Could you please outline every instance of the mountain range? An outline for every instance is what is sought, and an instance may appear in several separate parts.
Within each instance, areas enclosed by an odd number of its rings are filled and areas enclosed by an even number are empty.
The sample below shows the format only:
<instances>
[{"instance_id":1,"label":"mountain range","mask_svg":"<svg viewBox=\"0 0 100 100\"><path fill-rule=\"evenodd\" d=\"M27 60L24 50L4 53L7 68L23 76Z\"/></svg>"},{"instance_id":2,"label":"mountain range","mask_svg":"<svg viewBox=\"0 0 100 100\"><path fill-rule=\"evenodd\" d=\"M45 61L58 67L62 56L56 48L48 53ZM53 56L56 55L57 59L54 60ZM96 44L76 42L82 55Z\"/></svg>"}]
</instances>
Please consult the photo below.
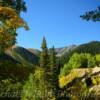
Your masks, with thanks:
<instances>
[{"instance_id":1,"label":"mountain range","mask_svg":"<svg viewBox=\"0 0 100 100\"><path fill-rule=\"evenodd\" d=\"M19 46L15 46L13 47L5 52L6 53L1 56L0 57L0 61L9 60L10 60L16 63L20 63L26 65L34 65L32 64L38 65L39 63L40 53L41 51L37 49L29 48L24 48ZM98 41L94 41L80 45L75 45L67 46L59 48L55 48L57 58L58 57L62 57L60 58L64 59L62 58L67 59L70 54L71 56L74 52L83 53L81 52L86 53L90 53L94 54L96 53L100 53L100 42Z\"/></svg>"}]
</instances>

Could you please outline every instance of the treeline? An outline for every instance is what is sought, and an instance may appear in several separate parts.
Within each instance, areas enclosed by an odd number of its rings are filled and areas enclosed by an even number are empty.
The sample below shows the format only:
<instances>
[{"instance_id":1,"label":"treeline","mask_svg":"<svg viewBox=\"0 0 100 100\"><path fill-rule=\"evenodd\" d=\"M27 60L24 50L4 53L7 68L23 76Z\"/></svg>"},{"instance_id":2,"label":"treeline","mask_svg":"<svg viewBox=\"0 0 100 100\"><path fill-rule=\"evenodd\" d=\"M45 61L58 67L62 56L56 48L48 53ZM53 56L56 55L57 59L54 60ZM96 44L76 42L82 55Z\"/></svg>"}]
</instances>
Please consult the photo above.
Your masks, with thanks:
<instances>
[{"instance_id":1,"label":"treeline","mask_svg":"<svg viewBox=\"0 0 100 100\"><path fill-rule=\"evenodd\" d=\"M97 54L94 56L89 53L84 53L78 54L80 53L74 53L70 58L70 59L67 64L66 62L63 67L61 69L60 75L63 76L63 75L67 75L72 69L79 68L92 68L98 66L96 67L100 67L100 54Z\"/></svg>"},{"instance_id":2,"label":"treeline","mask_svg":"<svg viewBox=\"0 0 100 100\"><path fill-rule=\"evenodd\" d=\"M56 56L55 49L54 47L49 50L48 49L46 42L46 41L45 37L44 37L42 42L40 60L40 66L37 66L36 70L35 68L35 73L31 74L30 73L29 79L25 84L23 88L23 95L22 100L26 100L26 97L29 100L49 100L58 98L55 96L57 96L58 88L59 87L58 84L58 76L59 72L58 74L57 61ZM27 92L27 93L25 92L26 90ZM31 90L31 94L30 92Z\"/></svg>"},{"instance_id":3,"label":"treeline","mask_svg":"<svg viewBox=\"0 0 100 100\"><path fill-rule=\"evenodd\" d=\"M64 54L63 55L60 59L61 60L61 64L62 66L69 61L70 57L75 53L80 53L78 54L83 53L88 53L95 56L96 54L100 54L100 42L96 41L92 41L92 42L84 44L81 45L77 47L71 51Z\"/></svg>"}]
</instances>

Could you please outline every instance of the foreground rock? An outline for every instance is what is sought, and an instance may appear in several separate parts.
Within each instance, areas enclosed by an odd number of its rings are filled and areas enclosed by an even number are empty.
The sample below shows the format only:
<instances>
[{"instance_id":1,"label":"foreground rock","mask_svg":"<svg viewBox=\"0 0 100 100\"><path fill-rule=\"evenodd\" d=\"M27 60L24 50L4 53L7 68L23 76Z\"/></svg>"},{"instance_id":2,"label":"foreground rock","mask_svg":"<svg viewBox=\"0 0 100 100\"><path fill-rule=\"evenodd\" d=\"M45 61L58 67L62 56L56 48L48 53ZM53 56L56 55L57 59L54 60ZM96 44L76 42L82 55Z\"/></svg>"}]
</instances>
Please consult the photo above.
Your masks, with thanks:
<instances>
[{"instance_id":1,"label":"foreground rock","mask_svg":"<svg viewBox=\"0 0 100 100\"><path fill-rule=\"evenodd\" d=\"M87 68L73 69L68 75L60 77L59 79L59 83L60 87L64 92L63 96L64 96L65 99L66 97L65 98L66 94L68 99L68 97L72 100L81 100L79 99L84 100L100 100L99 96L100 98L100 69L99 67L95 67L93 68Z\"/></svg>"}]
</instances>

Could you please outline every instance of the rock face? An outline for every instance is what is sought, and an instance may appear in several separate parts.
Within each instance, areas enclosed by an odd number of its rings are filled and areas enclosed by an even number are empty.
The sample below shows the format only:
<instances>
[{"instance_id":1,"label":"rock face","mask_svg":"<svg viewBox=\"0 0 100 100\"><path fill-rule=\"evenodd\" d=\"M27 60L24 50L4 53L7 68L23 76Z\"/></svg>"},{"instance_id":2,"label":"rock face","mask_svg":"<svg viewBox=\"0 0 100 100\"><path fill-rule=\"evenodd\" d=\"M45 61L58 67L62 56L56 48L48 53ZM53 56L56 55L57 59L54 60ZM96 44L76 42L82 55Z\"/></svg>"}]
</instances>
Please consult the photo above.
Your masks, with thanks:
<instances>
[{"instance_id":1,"label":"rock face","mask_svg":"<svg viewBox=\"0 0 100 100\"><path fill-rule=\"evenodd\" d=\"M70 83L76 78L80 78L81 80L87 78L89 75L89 77L94 76L100 76L100 67L96 67L92 68L80 68L71 70L71 71L68 75L64 76L62 76L64 77L59 79L61 79L60 82L60 87L62 87L63 89L63 87L68 85ZM62 82L63 81L66 83L62 84ZM62 79L63 79L63 80L62 81Z\"/></svg>"},{"instance_id":2,"label":"rock face","mask_svg":"<svg viewBox=\"0 0 100 100\"><path fill-rule=\"evenodd\" d=\"M71 45L71 46L59 48L56 48L55 50L57 54L57 57L60 57L70 52L76 48L78 46L74 45Z\"/></svg>"},{"instance_id":3,"label":"rock face","mask_svg":"<svg viewBox=\"0 0 100 100\"><path fill-rule=\"evenodd\" d=\"M72 95L72 96L68 98L71 98L71 100L79 100L83 97L84 99L81 100L100 100L100 98L97 96L100 95L100 67L95 67L93 68L73 69L68 75L60 77L59 79L59 83L60 87L64 92L65 90L65 94L63 95ZM89 99L91 95L95 95L95 97L91 97L91 99ZM79 98L78 95L81 95ZM87 98L85 96L86 94ZM78 99L75 99L76 98Z\"/></svg>"},{"instance_id":4,"label":"rock face","mask_svg":"<svg viewBox=\"0 0 100 100\"><path fill-rule=\"evenodd\" d=\"M94 69L93 67L92 73L95 73L100 72L100 67L95 67Z\"/></svg>"}]
</instances>

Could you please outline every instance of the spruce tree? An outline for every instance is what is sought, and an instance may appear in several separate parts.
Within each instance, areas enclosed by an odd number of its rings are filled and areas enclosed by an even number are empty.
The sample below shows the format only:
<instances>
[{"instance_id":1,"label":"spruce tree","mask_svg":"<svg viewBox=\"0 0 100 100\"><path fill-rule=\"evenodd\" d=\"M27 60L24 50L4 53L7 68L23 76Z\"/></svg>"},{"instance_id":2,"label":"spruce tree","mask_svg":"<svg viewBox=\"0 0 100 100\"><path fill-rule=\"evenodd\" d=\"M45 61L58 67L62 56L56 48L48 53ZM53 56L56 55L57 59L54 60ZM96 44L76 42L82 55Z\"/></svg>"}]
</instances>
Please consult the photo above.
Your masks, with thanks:
<instances>
[{"instance_id":1,"label":"spruce tree","mask_svg":"<svg viewBox=\"0 0 100 100\"><path fill-rule=\"evenodd\" d=\"M45 82L44 82L46 86L49 84L49 74L48 76L49 70L49 55L46 41L45 37L43 37L41 49L43 50L41 50L40 63L40 67L44 69L44 74L45 72L44 76Z\"/></svg>"},{"instance_id":2,"label":"spruce tree","mask_svg":"<svg viewBox=\"0 0 100 100\"><path fill-rule=\"evenodd\" d=\"M50 51L50 67L53 71L55 69L56 65L56 54L54 46L53 47Z\"/></svg>"},{"instance_id":3,"label":"spruce tree","mask_svg":"<svg viewBox=\"0 0 100 100\"><path fill-rule=\"evenodd\" d=\"M45 37L43 37L42 45L41 49L42 48L40 60L40 67L45 68L47 71L49 64L49 57L47 45Z\"/></svg>"},{"instance_id":4,"label":"spruce tree","mask_svg":"<svg viewBox=\"0 0 100 100\"><path fill-rule=\"evenodd\" d=\"M50 76L51 70L50 72L49 58L49 54L46 41L45 37L43 37L42 45L41 49L42 49L41 53L40 62L40 67L44 69L44 77L43 75L44 79L44 83L47 88L48 92L47 90L48 98L52 97L50 95L49 97L49 93L48 95L49 92L50 93L52 93L51 89L52 90L50 79L51 80Z\"/></svg>"},{"instance_id":5,"label":"spruce tree","mask_svg":"<svg viewBox=\"0 0 100 100\"><path fill-rule=\"evenodd\" d=\"M58 72L57 63L56 54L54 46L53 47L50 51L50 68L51 78L50 76L51 80L50 78L51 81L50 81L53 94L57 99L58 90L58 86L59 88L58 83Z\"/></svg>"}]
</instances>

